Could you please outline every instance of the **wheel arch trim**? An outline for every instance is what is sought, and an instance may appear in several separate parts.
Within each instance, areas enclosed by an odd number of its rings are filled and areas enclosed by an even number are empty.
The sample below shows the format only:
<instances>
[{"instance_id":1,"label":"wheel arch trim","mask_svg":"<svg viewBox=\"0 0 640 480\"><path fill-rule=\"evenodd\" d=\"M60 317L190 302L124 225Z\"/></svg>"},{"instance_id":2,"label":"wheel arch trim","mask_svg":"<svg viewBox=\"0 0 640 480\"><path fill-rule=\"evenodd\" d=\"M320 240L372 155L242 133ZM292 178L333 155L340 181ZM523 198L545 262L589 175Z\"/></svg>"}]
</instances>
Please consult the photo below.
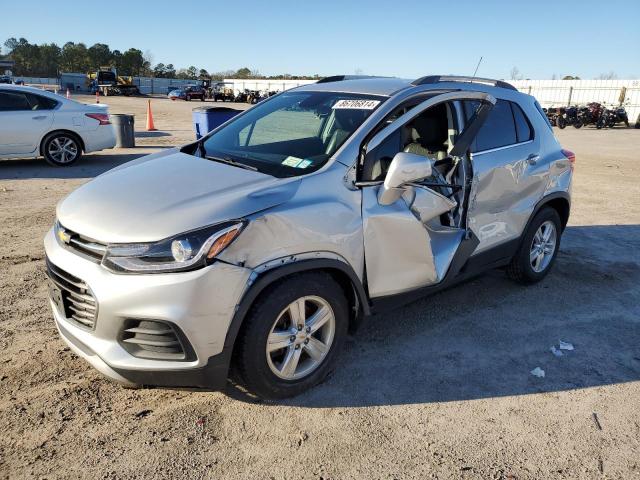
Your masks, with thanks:
<instances>
[{"instance_id":1,"label":"wheel arch trim","mask_svg":"<svg viewBox=\"0 0 640 480\"><path fill-rule=\"evenodd\" d=\"M333 258L307 258L296 260L296 255L270 262L264 265L274 265L267 268L255 269L239 302L226 334L224 350L232 351L238 334L246 316L251 306L261 293L270 285L277 281L294 274L316 271L321 271L341 275L343 280L348 280L351 285L356 302L356 306L361 310L364 315L370 315L371 311L368 297L365 287L352 267L345 260L339 260L336 254Z\"/></svg>"}]
</instances>

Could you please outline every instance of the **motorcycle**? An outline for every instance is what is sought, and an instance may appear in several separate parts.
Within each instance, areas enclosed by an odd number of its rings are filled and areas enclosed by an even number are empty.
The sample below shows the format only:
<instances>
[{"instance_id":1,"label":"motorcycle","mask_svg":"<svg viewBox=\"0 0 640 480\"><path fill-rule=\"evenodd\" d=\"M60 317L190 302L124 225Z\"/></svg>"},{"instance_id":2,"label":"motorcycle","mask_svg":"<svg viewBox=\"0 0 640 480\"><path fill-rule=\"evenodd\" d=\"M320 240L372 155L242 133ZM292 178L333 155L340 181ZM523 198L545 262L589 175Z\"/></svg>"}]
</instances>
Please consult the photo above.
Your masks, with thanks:
<instances>
[{"instance_id":1,"label":"motorcycle","mask_svg":"<svg viewBox=\"0 0 640 480\"><path fill-rule=\"evenodd\" d=\"M629 123L628 115L624 106L622 105L621 105L614 110L613 109L613 114L615 119L615 123L624 123L624 124L627 128L630 126Z\"/></svg>"},{"instance_id":2,"label":"motorcycle","mask_svg":"<svg viewBox=\"0 0 640 480\"><path fill-rule=\"evenodd\" d=\"M591 102L581 109L583 125L587 125L592 124L597 126L599 120L602 116L604 112L604 107L600 103L596 102Z\"/></svg>"},{"instance_id":3,"label":"motorcycle","mask_svg":"<svg viewBox=\"0 0 640 480\"><path fill-rule=\"evenodd\" d=\"M570 106L566 108L561 107L556 121L557 126L561 129L563 129L568 125L573 125L577 129L581 128L583 124L582 116L577 106Z\"/></svg>"}]
</instances>

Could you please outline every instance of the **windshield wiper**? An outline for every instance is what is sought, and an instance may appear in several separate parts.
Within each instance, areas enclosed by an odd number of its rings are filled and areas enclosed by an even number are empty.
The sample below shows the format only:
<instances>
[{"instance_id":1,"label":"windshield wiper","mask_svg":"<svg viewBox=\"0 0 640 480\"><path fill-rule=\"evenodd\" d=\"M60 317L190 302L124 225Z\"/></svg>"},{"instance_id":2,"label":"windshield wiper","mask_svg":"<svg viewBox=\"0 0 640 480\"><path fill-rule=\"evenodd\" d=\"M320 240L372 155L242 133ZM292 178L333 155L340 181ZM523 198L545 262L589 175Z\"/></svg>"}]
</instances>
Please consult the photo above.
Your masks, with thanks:
<instances>
[{"instance_id":1,"label":"windshield wiper","mask_svg":"<svg viewBox=\"0 0 640 480\"><path fill-rule=\"evenodd\" d=\"M204 155L204 158L233 166L253 171L258 171L258 168L227 158L222 158L208 155Z\"/></svg>"}]
</instances>

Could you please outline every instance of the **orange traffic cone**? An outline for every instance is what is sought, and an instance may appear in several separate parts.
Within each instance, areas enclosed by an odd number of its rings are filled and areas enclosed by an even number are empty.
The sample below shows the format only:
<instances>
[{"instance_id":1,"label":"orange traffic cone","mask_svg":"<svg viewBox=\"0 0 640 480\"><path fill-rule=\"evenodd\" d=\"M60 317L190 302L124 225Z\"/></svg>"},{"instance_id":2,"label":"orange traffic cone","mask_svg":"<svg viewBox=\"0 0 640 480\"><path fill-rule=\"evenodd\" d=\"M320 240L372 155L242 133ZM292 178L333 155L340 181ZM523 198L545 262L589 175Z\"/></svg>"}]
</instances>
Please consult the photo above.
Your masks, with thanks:
<instances>
[{"instance_id":1,"label":"orange traffic cone","mask_svg":"<svg viewBox=\"0 0 640 480\"><path fill-rule=\"evenodd\" d=\"M151 107L151 103L149 99L148 101L147 115L146 126L146 130L149 131L155 131L157 130L154 125L153 117Z\"/></svg>"},{"instance_id":2,"label":"orange traffic cone","mask_svg":"<svg viewBox=\"0 0 640 480\"><path fill-rule=\"evenodd\" d=\"M99 91L96 91L96 103L98 104L100 103L99 96Z\"/></svg>"}]
</instances>

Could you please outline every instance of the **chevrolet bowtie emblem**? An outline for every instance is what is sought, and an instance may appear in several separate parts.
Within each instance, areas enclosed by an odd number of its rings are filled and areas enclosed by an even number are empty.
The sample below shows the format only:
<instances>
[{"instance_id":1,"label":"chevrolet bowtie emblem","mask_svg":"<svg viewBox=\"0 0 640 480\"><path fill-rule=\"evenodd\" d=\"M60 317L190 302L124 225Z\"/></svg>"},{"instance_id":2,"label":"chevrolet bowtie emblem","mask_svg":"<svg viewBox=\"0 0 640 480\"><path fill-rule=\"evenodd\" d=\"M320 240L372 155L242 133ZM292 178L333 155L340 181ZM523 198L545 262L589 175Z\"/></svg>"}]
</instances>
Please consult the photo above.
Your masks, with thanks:
<instances>
[{"instance_id":1,"label":"chevrolet bowtie emblem","mask_svg":"<svg viewBox=\"0 0 640 480\"><path fill-rule=\"evenodd\" d=\"M64 229L60 228L58 231L58 237L61 242L67 244L69 244L71 237Z\"/></svg>"}]
</instances>

